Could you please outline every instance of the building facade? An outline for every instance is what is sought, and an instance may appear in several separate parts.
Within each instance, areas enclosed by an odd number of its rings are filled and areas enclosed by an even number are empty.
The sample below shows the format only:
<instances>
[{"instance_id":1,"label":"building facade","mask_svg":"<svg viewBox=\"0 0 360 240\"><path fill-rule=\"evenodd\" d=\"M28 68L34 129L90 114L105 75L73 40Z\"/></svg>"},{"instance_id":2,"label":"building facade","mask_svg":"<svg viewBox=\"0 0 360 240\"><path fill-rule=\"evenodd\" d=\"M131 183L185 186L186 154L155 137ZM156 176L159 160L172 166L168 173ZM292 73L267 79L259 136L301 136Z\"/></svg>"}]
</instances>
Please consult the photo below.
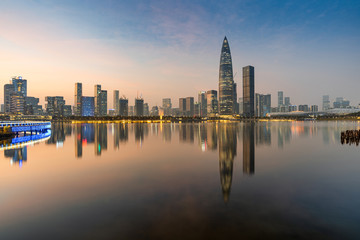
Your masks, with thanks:
<instances>
[{"instance_id":1,"label":"building facade","mask_svg":"<svg viewBox=\"0 0 360 240\"><path fill-rule=\"evenodd\" d=\"M128 99L127 99L123 97L119 99L119 115L122 116L128 116Z\"/></svg>"},{"instance_id":2,"label":"building facade","mask_svg":"<svg viewBox=\"0 0 360 240\"><path fill-rule=\"evenodd\" d=\"M232 115L234 108L234 87L233 74L232 61L230 49L228 41L226 36L223 41L221 52L220 60L219 77L219 115Z\"/></svg>"},{"instance_id":3,"label":"building facade","mask_svg":"<svg viewBox=\"0 0 360 240\"><path fill-rule=\"evenodd\" d=\"M243 116L248 117L254 117L255 115L254 107L255 101L255 95L254 74L254 67L252 66L245 66L247 67L243 67Z\"/></svg>"},{"instance_id":4,"label":"building facade","mask_svg":"<svg viewBox=\"0 0 360 240\"><path fill-rule=\"evenodd\" d=\"M94 97L89 97L83 96L81 102L82 100L82 111L81 116L94 116L95 114L95 103Z\"/></svg>"},{"instance_id":5,"label":"building facade","mask_svg":"<svg viewBox=\"0 0 360 240\"><path fill-rule=\"evenodd\" d=\"M141 98L135 98L134 112L134 116L143 116L144 114L144 100Z\"/></svg>"},{"instance_id":6,"label":"building facade","mask_svg":"<svg viewBox=\"0 0 360 240\"><path fill-rule=\"evenodd\" d=\"M74 115L77 116L81 116L82 114L82 83L75 83L75 93L74 100L75 98L74 109Z\"/></svg>"},{"instance_id":7,"label":"building facade","mask_svg":"<svg viewBox=\"0 0 360 240\"><path fill-rule=\"evenodd\" d=\"M114 90L113 93L113 107L115 111L115 115L119 115L119 90Z\"/></svg>"},{"instance_id":8,"label":"building facade","mask_svg":"<svg viewBox=\"0 0 360 240\"><path fill-rule=\"evenodd\" d=\"M215 90L211 90L207 91L207 115L210 116L216 116L214 115L218 114L218 104L217 91Z\"/></svg>"}]
</instances>

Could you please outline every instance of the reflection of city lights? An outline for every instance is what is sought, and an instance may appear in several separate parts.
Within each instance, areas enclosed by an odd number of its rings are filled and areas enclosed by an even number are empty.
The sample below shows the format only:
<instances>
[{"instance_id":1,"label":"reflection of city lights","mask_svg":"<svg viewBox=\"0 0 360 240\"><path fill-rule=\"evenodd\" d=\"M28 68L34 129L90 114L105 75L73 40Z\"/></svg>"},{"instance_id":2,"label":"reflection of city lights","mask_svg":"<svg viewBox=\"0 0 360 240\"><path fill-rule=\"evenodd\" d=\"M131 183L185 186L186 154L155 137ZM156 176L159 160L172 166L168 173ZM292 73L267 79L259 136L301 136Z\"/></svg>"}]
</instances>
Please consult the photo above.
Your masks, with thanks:
<instances>
[{"instance_id":1,"label":"reflection of city lights","mask_svg":"<svg viewBox=\"0 0 360 240\"><path fill-rule=\"evenodd\" d=\"M56 148L62 148L63 146L63 142L62 141L58 141L57 143L56 141Z\"/></svg>"},{"instance_id":2,"label":"reflection of city lights","mask_svg":"<svg viewBox=\"0 0 360 240\"><path fill-rule=\"evenodd\" d=\"M14 162L11 158L10 163L11 166L12 164L13 166Z\"/></svg>"},{"instance_id":3,"label":"reflection of city lights","mask_svg":"<svg viewBox=\"0 0 360 240\"><path fill-rule=\"evenodd\" d=\"M84 146L87 145L87 139L83 139L82 142L83 147Z\"/></svg>"},{"instance_id":4,"label":"reflection of city lights","mask_svg":"<svg viewBox=\"0 0 360 240\"><path fill-rule=\"evenodd\" d=\"M206 142L202 142L202 144L201 148L204 153L206 150Z\"/></svg>"},{"instance_id":5,"label":"reflection of city lights","mask_svg":"<svg viewBox=\"0 0 360 240\"><path fill-rule=\"evenodd\" d=\"M98 151L101 151L101 145L99 143L98 147Z\"/></svg>"},{"instance_id":6,"label":"reflection of city lights","mask_svg":"<svg viewBox=\"0 0 360 240\"><path fill-rule=\"evenodd\" d=\"M19 160L19 167L21 168L23 164L23 161L21 160Z\"/></svg>"}]
</instances>

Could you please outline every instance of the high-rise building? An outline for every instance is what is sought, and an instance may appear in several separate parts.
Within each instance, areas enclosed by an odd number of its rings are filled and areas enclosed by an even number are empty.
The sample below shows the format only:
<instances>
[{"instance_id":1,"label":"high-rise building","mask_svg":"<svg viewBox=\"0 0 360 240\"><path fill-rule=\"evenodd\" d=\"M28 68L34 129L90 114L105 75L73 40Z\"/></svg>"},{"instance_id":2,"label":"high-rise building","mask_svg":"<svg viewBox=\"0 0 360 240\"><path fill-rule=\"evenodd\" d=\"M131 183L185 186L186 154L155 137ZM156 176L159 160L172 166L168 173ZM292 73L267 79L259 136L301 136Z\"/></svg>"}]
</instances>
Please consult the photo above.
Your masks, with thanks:
<instances>
[{"instance_id":1,"label":"high-rise building","mask_svg":"<svg viewBox=\"0 0 360 240\"><path fill-rule=\"evenodd\" d=\"M208 116L215 116L218 112L218 108L217 91L215 90L210 90L208 91L207 92L207 112Z\"/></svg>"},{"instance_id":2,"label":"high-rise building","mask_svg":"<svg viewBox=\"0 0 360 240\"><path fill-rule=\"evenodd\" d=\"M75 116L81 116L82 114L82 101L81 103L82 97L82 83L75 83L75 95L74 100L75 98L74 108L74 112Z\"/></svg>"},{"instance_id":3,"label":"high-rise building","mask_svg":"<svg viewBox=\"0 0 360 240\"><path fill-rule=\"evenodd\" d=\"M186 115L189 116L194 116L194 98L192 97L187 97L186 100Z\"/></svg>"},{"instance_id":4,"label":"high-rise building","mask_svg":"<svg viewBox=\"0 0 360 240\"><path fill-rule=\"evenodd\" d=\"M134 116L143 116L144 114L144 100L141 98L135 98L134 112Z\"/></svg>"},{"instance_id":5,"label":"high-rise building","mask_svg":"<svg viewBox=\"0 0 360 240\"><path fill-rule=\"evenodd\" d=\"M101 85L95 85L94 88L94 96L95 112L95 116L100 116L101 97L100 94L101 96Z\"/></svg>"},{"instance_id":6,"label":"high-rise building","mask_svg":"<svg viewBox=\"0 0 360 240\"><path fill-rule=\"evenodd\" d=\"M10 112L13 114L20 115L24 114L25 102L25 97L21 94L23 93L17 92L12 92L10 96Z\"/></svg>"},{"instance_id":7,"label":"high-rise building","mask_svg":"<svg viewBox=\"0 0 360 240\"><path fill-rule=\"evenodd\" d=\"M254 67L252 66L245 66L247 67L243 67L243 115L246 117L253 117L255 116L254 107L255 100L254 73Z\"/></svg>"},{"instance_id":8,"label":"high-rise building","mask_svg":"<svg viewBox=\"0 0 360 240\"><path fill-rule=\"evenodd\" d=\"M107 114L107 91L105 90L101 90L100 97L100 108L99 115L102 116L106 116Z\"/></svg>"},{"instance_id":9,"label":"high-rise building","mask_svg":"<svg viewBox=\"0 0 360 240\"><path fill-rule=\"evenodd\" d=\"M318 112L318 105L311 105L311 112Z\"/></svg>"},{"instance_id":10,"label":"high-rise building","mask_svg":"<svg viewBox=\"0 0 360 240\"><path fill-rule=\"evenodd\" d=\"M242 115L243 115L243 98L239 98L239 103L238 101L239 105L239 114Z\"/></svg>"},{"instance_id":11,"label":"high-rise building","mask_svg":"<svg viewBox=\"0 0 360 240\"><path fill-rule=\"evenodd\" d=\"M14 85L12 84L5 84L4 87L4 107L5 113L10 113L11 111L10 112L11 100L11 94L14 93Z\"/></svg>"},{"instance_id":12,"label":"high-rise building","mask_svg":"<svg viewBox=\"0 0 360 240\"><path fill-rule=\"evenodd\" d=\"M239 103L237 101L237 85L235 82L233 85L233 114L239 114Z\"/></svg>"},{"instance_id":13,"label":"high-rise building","mask_svg":"<svg viewBox=\"0 0 360 240\"><path fill-rule=\"evenodd\" d=\"M284 100L284 104L288 109L288 105L289 107L291 105L290 101L290 97L285 97Z\"/></svg>"},{"instance_id":14,"label":"high-rise building","mask_svg":"<svg viewBox=\"0 0 360 240\"><path fill-rule=\"evenodd\" d=\"M27 80L22 78L21 76L17 77L13 77L12 79L12 83L14 86L14 91L19 93L25 98L27 95Z\"/></svg>"},{"instance_id":15,"label":"high-rise building","mask_svg":"<svg viewBox=\"0 0 360 240\"><path fill-rule=\"evenodd\" d=\"M179 109L180 115L185 116L186 114L186 98L179 98Z\"/></svg>"},{"instance_id":16,"label":"high-rise building","mask_svg":"<svg viewBox=\"0 0 360 240\"><path fill-rule=\"evenodd\" d=\"M220 60L219 77L219 111L220 115L232 115L234 108L234 89L233 73L232 62L229 44L226 36L223 41L221 52Z\"/></svg>"},{"instance_id":17,"label":"high-rise building","mask_svg":"<svg viewBox=\"0 0 360 240\"><path fill-rule=\"evenodd\" d=\"M119 90L114 90L113 95L113 107L115 111L115 115L119 115Z\"/></svg>"},{"instance_id":18,"label":"high-rise building","mask_svg":"<svg viewBox=\"0 0 360 240\"><path fill-rule=\"evenodd\" d=\"M65 101L63 97L61 96L49 96L45 97L46 105L45 103L46 113L51 116L67 116L71 115L71 106L69 105L65 105Z\"/></svg>"},{"instance_id":19,"label":"high-rise building","mask_svg":"<svg viewBox=\"0 0 360 240\"><path fill-rule=\"evenodd\" d=\"M280 107L284 105L283 102L283 91L278 91L278 109L282 108Z\"/></svg>"},{"instance_id":20,"label":"high-rise building","mask_svg":"<svg viewBox=\"0 0 360 240\"><path fill-rule=\"evenodd\" d=\"M329 95L324 95L323 98L322 106L322 110L325 111L329 109L330 109L330 102Z\"/></svg>"},{"instance_id":21,"label":"high-rise building","mask_svg":"<svg viewBox=\"0 0 360 240\"><path fill-rule=\"evenodd\" d=\"M128 99L124 98L126 97L121 97L119 100L119 115L122 116L128 116Z\"/></svg>"},{"instance_id":22,"label":"high-rise building","mask_svg":"<svg viewBox=\"0 0 360 240\"><path fill-rule=\"evenodd\" d=\"M82 111L81 115L84 116L94 116L95 112L95 110L94 97L88 97L82 96Z\"/></svg>"},{"instance_id":23,"label":"high-rise building","mask_svg":"<svg viewBox=\"0 0 360 240\"><path fill-rule=\"evenodd\" d=\"M39 104L39 98L31 97L25 97L25 105L24 114L29 115L38 115L42 114L42 106L37 104Z\"/></svg>"},{"instance_id":24,"label":"high-rise building","mask_svg":"<svg viewBox=\"0 0 360 240\"><path fill-rule=\"evenodd\" d=\"M149 107L148 103L144 103L144 110L143 115L145 116L149 116L150 114ZM157 109L157 106L156 107Z\"/></svg>"},{"instance_id":25,"label":"high-rise building","mask_svg":"<svg viewBox=\"0 0 360 240\"><path fill-rule=\"evenodd\" d=\"M309 110L309 109L308 105L299 105L298 108L299 111L308 112Z\"/></svg>"},{"instance_id":26,"label":"high-rise building","mask_svg":"<svg viewBox=\"0 0 360 240\"><path fill-rule=\"evenodd\" d=\"M128 115L130 116L134 116L134 106L129 106Z\"/></svg>"},{"instance_id":27,"label":"high-rise building","mask_svg":"<svg viewBox=\"0 0 360 240\"><path fill-rule=\"evenodd\" d=\"M171 99L169 98L164 98L162 101L162 106L164 110L164 115L170 115L171 113L172 104L171 103Z\"/></svg>"},{"instance_id":28,"label":"high-rise building","mask_svg":"<svg viewBox=\"0 0 360 240\"><path fill-rule=\"evenodd\" d=\"M199 116L203 117L207 115L207 98L206 94L208 94L204 91L200 91L198 95L199 112Z\"/></svg>"},{"instance_id":29,"label":"high-rise building","mask_svg":"<svg viewBox=\"0 0 360 240\"><path fill-rule=\"evenodd\" d=\"M265 95L261 94L256 94L255 115L258 117L265 117L267 113L270 113L271 111L271 95L269 94Z\"/></svg>"}]
</instances>

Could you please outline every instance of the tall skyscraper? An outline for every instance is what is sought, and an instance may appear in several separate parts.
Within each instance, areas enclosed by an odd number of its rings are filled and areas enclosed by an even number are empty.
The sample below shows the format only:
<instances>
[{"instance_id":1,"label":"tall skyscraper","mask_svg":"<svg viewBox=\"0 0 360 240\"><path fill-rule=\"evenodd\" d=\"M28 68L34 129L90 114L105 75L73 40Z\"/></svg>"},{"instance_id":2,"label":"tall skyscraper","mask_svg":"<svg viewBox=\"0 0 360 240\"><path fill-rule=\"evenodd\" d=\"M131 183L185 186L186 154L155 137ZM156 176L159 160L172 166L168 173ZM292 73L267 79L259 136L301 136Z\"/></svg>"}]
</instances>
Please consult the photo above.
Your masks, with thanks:
<instances>
[{"instance_id":1,"label":"tall skyscraper","mask_svg":"<svg viewBox=\"0 0 360 240\"><path fill-rule=\"evenodd\" d=\"M119 90L114 90L113 95L113 107L115 111L115 115L119 115Z\"/></svg>"},{"instance_id":2,"label":"tall skyscraper","mask_svg":"<svg viewBox=\"0 0 360 240\"><path fill-rule=\"evenodd\" d=\"M94 116L95 109L94 98L95 97L87 97L83 96L82 99L82 116Z\"/></svg>"},{"instance_id":3,"label":"tall skyscraper","mask_svg":"<svg viewBox=\"0 0 360 240\"><path fill-rule=\"evenodd\" d=\"M75 98L74 108L74 112L75 116L81 116L82 114L82 83L75 83L75 95L74 100Z\"/></svg>"},{"instance_id":4,"label":"tall skyscraper","mask_svg":"<svg viewBox=\"0 0 360 240\"><path fill-rule=\"evenodd\" d=\"M254 76L254 67L252 66L245 66L247 67L243 67L243 115L246 117L254 117L255 115L254 109L255 97Z\"/></svg>"},{"instance_id":5,"label":"tall skyscraper","mask_svg":"<svg viewBox=\"0 0 360 240\"><path fill-rule=\"evenodd\" d=\"M94 88L94 96L95 112L95 116L99 116L100 114L101 99L100 94L101 96L101 85L95 85Z\"/></svg>"},{"instance_id":6,"label":"tall skyscraper","mask_svg":"<svg viewBox=\"0 0 360 240\"><path fill-rule=\"evenodd\" d=\"M119 100L119 115L122 116L128 116L128 99L124 98L126 97L121 97Z\"/></svg>"},{"instance_id":7,"label":"tall skyscraper","mask_svg":"<svg viewBox=\"0 0 360 240\"><path fill-rule=\"evenodd\" d=\"M192 97L187 97L186 100L186 115L189 116L194 116L194 98Z\"/></svg>"},{"instance_id":8,"label":"tall skyscraper","mask_svg":"<svg viewBox=\"0 0 360 240\"><path fill-rule=\"evenodd\" d=\"M234 108L234 89L233 73L232 62L229 44L226 36L223 41L221 52L220 60L219 77L219 111L220 115L232 115Z\"/></svg>"},{"instance_id":9,"label":"tall skyscraper","mask_svg":"<svg viewBox=\"0 0 360 240\"><path fill-rule=\"evenodd\" d=\"M325 111L329 109L330 109L330 102L329 95L324 95L323 98L322 110Z\"/></svg>"},{"instance_id":10,"label":"tall skyscraper","mask_svg":"<svg viewBox=\"0 0 360 240\"><path fill-rule=\"evenodd\" d=\"M5 84L4 87L4 107L5 113L10 113L11 100L11 96L14 92L14 85L12 84Z\"/></svg>"},{"instance_id":11,"label":"tall skyscraper","mask_svg":"<svg viewBox=\"0 0 360 240\"><path fill-rule=\"evenodd\" d=\"M186 98L179 98L179 109L180 115L185 116L186 114Z\"/></svg>"},{"instance_id":12,"label":"tall skyscraper","mask_svg":"<svg viewBox=\"0 0 360 240\"><path fill-rule=\"evenodd\" d=\"M271 109L271 95L269 94L265 95L261 94L256 94L255 109L255 115L258 117L262 117L266 116L267 113L270 113Z\"/></svg>"},{"instance_id":13,"label":"tall skyscraper","mask_svg":"<svg viewBox=\"0 0 360 240\"><path fill-rule=\"evenodd\" d=\"M206 92L204 91L200 91L198 95L199 112L199 116L203 117L207 115L207 99Z\"/></svg>"},{"instance_id":14,"label":"tall skyscraper","mask_svg":"<svg viewBox=\"0 0 360 240\"><path fill-rule=\"evenodd\" d=\"M284 103L287 109L291 104L290 101L290 97L285 97L284 99Z\"/></svg>"},{"instance_id":15,"label":"tall skyscraper","mask_svg":"<svg viewBox=\"0 0 360 240\"><path fill-rule=\"evenodd\" d=\"M283 91L278 91L278 108L280 112L280 109L283 105Z\"/></svg>"},{"instance_id":16,"label":"tall skyscraper","mask_svg":"<svg viewBox=\"0 0 360 240\"><path fill-rule=\"evenodd\" d=\"M134 114L134 116L143 116L144 114L144 100L141 98L135 98Z\"/></svg>"},{"instance_id":17,"label":"tall skyscraper","mask_svg":"<svg viewBox=\"0 0 360 240\"><path fill-rule=\"evenodd\" d=\"M217 91L215 90L210 90L208 91L207 92L207 115L210 116L215 116L218 112L218 108Z\"/></svg>"},{"instance_id":18,"label":"tall skyscraper","mask_svg":"<svg viewBox=\"0 0 360 240\"><path fill-rule=\"evenodd\" d=\"M25 98L27 95L27 80L22 78L21 76L17 77L13 77L12 79L12 83L14 86L14 90L19 93Z\"/></svg>"},{"instance_id":19,"label":"tall skyscraper","mask_svg":"<svg viewBox=\"0 0 360 240\"><path fill-rule=\"evenodd\" d=\"M171 114L171 110L172 106L171 99L169 98L164 98L162 101L162 106L164 110L164 115L169 115Z\"/></svg>"},{"instance_id":20,"label":"tall skyscraper","mask_svg":"<svg viewBox=\"0 0 360 240\"><path fill-rule=\"evenodd\" d=\"M107 114L107 91L105 90L101 90L100 97L100 110L99 112L100 116L106 116Z\"/></svg>"}]
</instances>

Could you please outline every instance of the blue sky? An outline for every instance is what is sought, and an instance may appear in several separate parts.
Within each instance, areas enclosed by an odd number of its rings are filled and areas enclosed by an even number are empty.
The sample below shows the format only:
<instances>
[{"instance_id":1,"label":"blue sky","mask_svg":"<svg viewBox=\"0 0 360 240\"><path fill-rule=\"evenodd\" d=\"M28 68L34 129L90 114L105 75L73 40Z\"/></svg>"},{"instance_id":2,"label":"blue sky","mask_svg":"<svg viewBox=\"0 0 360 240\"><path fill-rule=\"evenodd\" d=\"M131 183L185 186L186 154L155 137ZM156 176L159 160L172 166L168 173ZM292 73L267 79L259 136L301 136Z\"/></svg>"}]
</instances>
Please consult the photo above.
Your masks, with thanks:
<instances>
[{"instance_id":1,"label":"blue sky","mask_svg":"<svg viewBox=\"0 0 360 240\"><path fill-rule=\"evenodd\" d=\"M116 89L129 98L132 105L135 95L141 94L150 105L161 104L161 98L171 97L176 107L179 97L192 96L197 97L198 91L218 88L218 75L221 44L225 34L229 40L238 87L238 97L242 96L242 66L253 65L255 69L256 93L271 93L274 107L278 90L283 90L285 96L290 96L293 104L321 104L321 95L330 94L331 99L342 96L351 100L352 105L360 104L360 98L357 90L360 86L359 76L360 50L360 1L6 1L0 1L0 53L0 78L3 83L8 82L11 76L20 75L28 79L28 95L39 96L43 104L45 95L63 95L69 104L73 104L74 83L78 81L83 82L85 95L93 95L93 85L99 83L109 91L108 105L112 108L112 91Z\"/></svg>"}]
</instances>

